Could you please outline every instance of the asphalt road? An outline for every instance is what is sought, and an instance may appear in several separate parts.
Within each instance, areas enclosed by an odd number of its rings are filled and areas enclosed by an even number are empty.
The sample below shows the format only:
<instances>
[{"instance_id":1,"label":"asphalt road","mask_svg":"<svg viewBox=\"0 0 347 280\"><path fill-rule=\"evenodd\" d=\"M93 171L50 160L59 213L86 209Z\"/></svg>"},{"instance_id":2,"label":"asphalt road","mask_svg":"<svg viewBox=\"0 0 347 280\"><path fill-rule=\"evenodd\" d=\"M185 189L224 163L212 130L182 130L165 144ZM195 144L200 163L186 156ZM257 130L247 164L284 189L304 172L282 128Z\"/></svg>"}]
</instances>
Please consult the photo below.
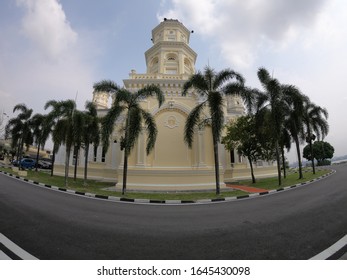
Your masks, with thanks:
<instances>
[{"instance_id":1,"label":"asphalt road","mask_svg":"<svg viewBox=\"0 0 347 280\"><path fill-rule=\"evenodd\" d=\"M229 259L308 259L325 249L347 234L347 164L334 167L337 171L334 175L309 185L265 196L237 201L199 205L142 205L101 200L72 195L28 184L0 174L0 232L31 254L40 259Z\"/></svg>"}]
</instances>

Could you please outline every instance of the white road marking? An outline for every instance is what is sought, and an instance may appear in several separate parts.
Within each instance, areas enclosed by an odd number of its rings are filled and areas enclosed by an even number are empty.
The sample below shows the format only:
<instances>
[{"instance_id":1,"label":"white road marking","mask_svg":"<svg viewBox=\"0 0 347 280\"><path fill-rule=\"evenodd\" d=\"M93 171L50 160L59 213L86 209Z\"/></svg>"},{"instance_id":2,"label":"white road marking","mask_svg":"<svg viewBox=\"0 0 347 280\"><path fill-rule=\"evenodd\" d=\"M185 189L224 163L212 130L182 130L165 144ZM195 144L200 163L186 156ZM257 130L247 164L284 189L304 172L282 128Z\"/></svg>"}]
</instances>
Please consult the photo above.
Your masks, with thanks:
<instances>
[{"instance_id":1,"label":"white road marking","mask_svg":"<svg viewBox=\"0 0 347 280\"><path fill-rule=\"evenodd\" d=\"M11 260L11 258L6 255L3 251L0 251L0 260Z\"/></svg>"},{"instance_id":2,"label":"white road marking","mask_svg":"<svg viewBox=\"0 0 347 280\"><path fill-rule=\"evenodd\" d=\"M7 238L7 237L0 233L0 243L2 243L5 247L11 251L16 255L22 259L25 260L38 260L38 259L27 252L25 251L17 245ZM2 252L0 252L0 260L1 258L1 253L7 257L9 257Z\"/></svg>"},{"instance_id":3,"label":"white road marking","mask_svg":"<svg viewBox=\"0 0 347 280\"><path fill-rule=\"evenodd\" d=\"M311 258L310 260L325 260L337 252L342 248L347 245L347 235L344 236L344 237L339 240L334 244L322 252Z\"/></svg>"}]
</instances>

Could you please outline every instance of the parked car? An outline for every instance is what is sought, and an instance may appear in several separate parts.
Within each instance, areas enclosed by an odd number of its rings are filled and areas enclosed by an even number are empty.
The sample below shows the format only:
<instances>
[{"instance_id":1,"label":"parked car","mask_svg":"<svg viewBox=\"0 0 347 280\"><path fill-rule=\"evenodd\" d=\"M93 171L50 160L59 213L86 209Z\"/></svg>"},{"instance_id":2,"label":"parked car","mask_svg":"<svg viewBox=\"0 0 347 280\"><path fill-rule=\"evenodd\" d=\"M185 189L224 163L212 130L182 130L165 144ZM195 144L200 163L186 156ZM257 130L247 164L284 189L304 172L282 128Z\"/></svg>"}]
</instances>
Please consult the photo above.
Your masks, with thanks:
<instances>
[{"instance_id":1,"label":"parked car","mask_svg":"<svg viewBox=\"0 0 347 280\"><path fill-rule=\"evenodd\" d=\"M23 158L21 161L21 167L24 169L30 169L35 168L36 161L34 159L28 158Z\"/></svg>"},{"instance_id":2,"label":"parked car","mask_svg":"<svg viewBox=\"0 0 347 280\"><path fill-rule=\"evenodd\" d=\"M39 160L38 163L38 167L44 169L51 169L52 165L52 163L48 161L44 160Z\"/></svg>"}]
</instances>

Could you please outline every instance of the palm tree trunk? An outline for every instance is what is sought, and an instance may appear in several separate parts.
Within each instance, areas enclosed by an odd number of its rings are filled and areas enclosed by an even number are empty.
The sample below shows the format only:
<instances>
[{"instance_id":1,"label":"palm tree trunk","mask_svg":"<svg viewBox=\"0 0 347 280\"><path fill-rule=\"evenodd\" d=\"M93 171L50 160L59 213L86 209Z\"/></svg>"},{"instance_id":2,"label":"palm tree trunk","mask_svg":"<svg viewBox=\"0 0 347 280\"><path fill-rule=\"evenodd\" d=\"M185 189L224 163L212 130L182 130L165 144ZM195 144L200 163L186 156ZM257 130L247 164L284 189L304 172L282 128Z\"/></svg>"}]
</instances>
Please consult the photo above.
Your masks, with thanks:
<instances>
[{"instance_id":1,"label":"palm tree trunk","mask_svg":"<svg viewBox=\"0 0 347 280\"><path fill-rule=\"evenodd\" d=\"M89 145L90 144L86 143L85 153L85 157L84 172L84 181L83 185L86 186L87 186L87 178L88 162L89 146Z\"/></svg>"},{"instance_id":2,"label":"palm tree trunk","mask_svg":"<svg viewBox=\"0 0 347 280\"><path fill-rule=\"evenodd\" d=\"M23 152L24 142L24 138L22 138L20 142L19 154L19 158L18 163L19 170L22 170L22 164L21 164Z\"/></svg>"},{"instance_id":3,"label":"palm tree trunk","mask_svg":"<svg viewBox=\"0 0 347 280\"><path fill-rule=\"evenodd\" d=\"M286 178L286 171L285 156L284 149L285 148L281 147L282 160L283 172L284 173L283 177Z\"/></svg>"},{"instance_id":4,"label":"palm tree trunk","mask_svg":"<svg viewBox=\"0 0 347 280\"><path fill-rule=\"evenodd\" d=\"M296 136L294 139L295 141L297 153L298 160L299 170L299 179L302 179L303 178L302 167L301 155L300 150L300 146L298 137Z\"/></svg>"},{"instance_id":5,"label":"palm tree trunk","mask_svg":"<svg viewBox=\"0 0 347 280\"><path fill-rule=\"evenodd\" d=\"M127 148L125 148L124 153L124 158L123 175L123 182L122 191L122 195L124 195L126 191L127 177L128 161Z\"/></svg>"},{"instance_id":6,"label":"palm tree trunk","mask_svg":"<svg viewBox=\"0 0 347 280\"><path fill-rule=\"evenodd\" d=\"M276 141L276 148L275 146L276 152L276 159L277 163L278 177L278 181L280 187L282 183L281 176L281 164L280 159L279 144L277 139Z\"/></svg>"},{"instance_id":7,"label":"palm tree trunk","mask_svg":"<svg viewBox=\"0 0 347 280\"><path fill-rule=\"evenodd\" d=\"M248 158L250 165L251 172L252 182L253 184L257 182L256 181L254 174L253 166L252 161L250 157L248 157Z\"/></svg>"},{"instance_id":8,"label":"palm tree trunk","mask_svg":"<svg viewBox=\"0 0 347 280\"><path fill-rule=\"evenodd\" d=\"M312 166L313 170L313 174L315 174L315 166L314 159L313 148L312 141L310 138L309 143L311 155Z\"/></svg>"},{"instance_id":9,"label":"palm tree trunk","mask_svg":"<svg viewBox=\"0 0 347 280\"><path fill-rule=\"evenodd\" d=\"M18 165L19 167L20 152L21 143L22 139L20 138L17 143L17 152L16 150L17 158Z\"/></svg>"},{"instance_id":10,"label":"palm tree trunk","mask_svg":"<svg viewBox=\"0 0 347 280\"><path fill-rule=\"evenodd\" d=\"M68 181L69 169L69 160L70 156L71 148L68 144L66 147L66 151L65 166L65 187L69 186L68 185Z\"/></svg>"},{"instance_id":11,"label":"palm tree trunk","mask_svg":"<svg viewBox=\"0 0 347 280\"><path fill-rule=\"evenodd\" d=\"M54 143L53 151L52 160L51 173L51 177L52 177L54 173L54 169L55 157L55 145Z\"/></svg>"},{"instance_id":12,"label":"palm tree trunk","mask_svg":"<svg viewBox=\"0 0 347 280\"><path fill-rule=\"evenodd\" d=\"M76 145L74 148L74 155L75 159L74 166L74 181L76 181L77 175L77 171L78 157L79 149Z\"/></svg>"},{"instance_id":13,"label":"palm tree trunk","mask_svg":"<svg viewBox=\"0 0 347 280\"><path fill-rule=\"evenodd\" d=\"M38 169L38 165L39 157L40 147L40 143L38 143L37 153L36 156L35 170L37 173Z\"/></svg>"},{"instance_id":14,"label":"palm tree trunk","mask_svg":"<svg viewBox=\"0 0 347 280\"><path fill-rule=\"evenodd\" d=\"M128 110L128 114L127 116L125 133L124 140L125 143L124 148L124 156L123 175L123 180L122 195L124 195L126 191L127 178L128 160L128 156L130 151L128 151L128 143L129 129L130 117L130 113Z\"/></svg>"},{"instance_id":15,"label":"palm tree trunk","mask_svg":"<svg viewBox=\"0 0 347 280\"><path fill-rule=\"evenodd\" d=\"M219 167L219 159L218 148L218 144L217 139L214 132L212 132L213 136L214 155L215 165L215 171L216 189L216 194L219 195L220 193L220 184ZM213 127L212 128L213 130Z\"/></svg>"}]
</instances>

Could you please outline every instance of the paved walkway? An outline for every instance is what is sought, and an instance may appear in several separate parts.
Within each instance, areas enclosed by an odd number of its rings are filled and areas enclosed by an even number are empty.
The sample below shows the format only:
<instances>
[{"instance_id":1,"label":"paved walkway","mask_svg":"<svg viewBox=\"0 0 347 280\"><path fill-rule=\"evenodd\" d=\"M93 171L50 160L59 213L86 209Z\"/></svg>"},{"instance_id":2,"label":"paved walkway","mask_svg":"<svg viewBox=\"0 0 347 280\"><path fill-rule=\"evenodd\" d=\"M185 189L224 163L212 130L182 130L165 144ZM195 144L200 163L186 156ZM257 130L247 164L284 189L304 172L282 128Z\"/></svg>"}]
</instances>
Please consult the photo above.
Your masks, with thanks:
<instances>
[{"instance_id":1,"label":"paved walkway","mask_svg":"<svg viewBox=\"0 0 347 280\"><path fill-rule=\"evenodd\" d=\"M258 188L252 187L240 185L226 184L226 186L231 188L243 191L250 193L259 193L266 192L269 190Z\"/></svg>"}]
</instances>

